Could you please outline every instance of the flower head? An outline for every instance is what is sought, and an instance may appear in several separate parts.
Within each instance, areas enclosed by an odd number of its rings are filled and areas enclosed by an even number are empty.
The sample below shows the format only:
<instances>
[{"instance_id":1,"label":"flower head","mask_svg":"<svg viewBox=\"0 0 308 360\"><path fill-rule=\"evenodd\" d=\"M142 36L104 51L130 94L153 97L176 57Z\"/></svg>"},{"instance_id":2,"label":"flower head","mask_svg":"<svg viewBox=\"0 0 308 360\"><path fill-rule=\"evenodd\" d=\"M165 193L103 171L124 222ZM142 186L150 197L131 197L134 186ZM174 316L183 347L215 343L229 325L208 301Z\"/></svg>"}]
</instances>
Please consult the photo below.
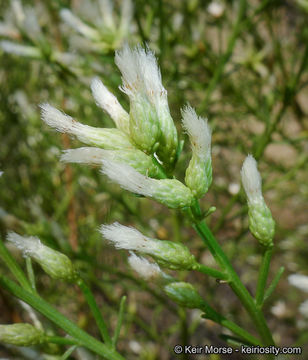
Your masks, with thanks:
<instances>
[{"instance_id":1,"label":"flower head","mask_svg":"<svg viewBox=\"0 0 308 360\"><path fill-rule=\"evenodd\" d=\"M146 258L137 256L134 252L130 252L130 255L128 259L129 264L133 270L137 272L144 280L156 280L161 278L162 276L162 272L159 266L155 263L150 263Z\"/></svg>"},{"instance_id":2,"label":"flower head","mask_svg":"<svg viewBox=\"0 0 308 360\"><path fill-rule=\"evenodd\" d=\"M257 168L257 163L252 155L248 155L245 160L242 167L241 172L242 183L244 187L245 192L247 196L248 202L254 202L260 200L262 197L263 199L261 186L262 182L260 174Z\"/></svg>"},{"instance_id":3,"label":"flower head","mask_svg":"<svg viewBox=\"0 0 308 360\"><path fill-rule=\"evenodd\" d=\"M192 157L186 170L185 179L186 184L197 198L201 198L207 191L212 181L211 146L211 131L208 125L207 119L198 116L193 108L187 105L182 111L182 124L189 137L192 149Z\"/></svg>"},{"instance_id":4,"label":"flower head","mask_svg":"<svg viewBox=\"0 0 308 360\"><path fill-rule=\"evenodd\" d=\"M243 164L241 172L242 181L248 202L249 228L252 233L259 241L263 245L269 247L273 245L273 239L275 231L275 224L270 211L265 202L262 194L261 183L261 177L258 171L256 160L250 155L248 155Z\"/></svg>"},{"instance_id":5,"label":"flower head","mask_svg":"<svg viewBox=\"0 0 308 360\"><path fill-rule=\"evenodd\" d=\"M174 179L166 179L158 180L150 178L139 173L130 166L116 162L107 160L103 160L103 164L102 173L108 176L113 181L119 184L123 188L129 191L152 198L166 205L171 208L176 208L190 206L193 200L193 196L190 190L179 181Z\"/></svg>"},{"instance_id":6,"label":"flower head","mask_svg":"<svg viewBox=\"0 0 308 360\"><path fill-rule=\"evenodd\" d=\"M42 119L46 124L60 132L70 134L76 136L81 141L87 144L101 147L107 149L116 149L133 148L133 147L128 138L122 131L112 128L97 128L82 124L78 122L71 117L53 107L47 103L40 105L41 109L41 115Z\"/></svg>"},{"instance_id":7,"label":"flower head","mask_svg":"<svg viewBox=\"0 0 308 360\"><path fill-rule=\"evenodd\" d=\"M55 279L61 279L71 281L75 279L77 274L69 258L65 255L46 246L42 244L39 238L31 236L32 237L27 237L21 236L13 232L10 232L7 237L7 241L11 242L19 249L20 249L25 257L29 256L41 265L41 266L48 275Z\"/></svg>"},{"instance_id":8,"label":"flower head","mask_svg":"<svg viewBox=\"0 0 308 360\"><path fill-rule=\"evenodd\" d=\"M153 257L160 265L172 269L192 269L196 265L196 261L193 255L189 252L188 248L181 244L169 241L163 241L147 237L134 228L124 226L118 223L115 223L110 225L101 225L101 231L102 235L113 244L118 249L124 249L132 251L136 251Z\"/></svg>"}]
</instances>

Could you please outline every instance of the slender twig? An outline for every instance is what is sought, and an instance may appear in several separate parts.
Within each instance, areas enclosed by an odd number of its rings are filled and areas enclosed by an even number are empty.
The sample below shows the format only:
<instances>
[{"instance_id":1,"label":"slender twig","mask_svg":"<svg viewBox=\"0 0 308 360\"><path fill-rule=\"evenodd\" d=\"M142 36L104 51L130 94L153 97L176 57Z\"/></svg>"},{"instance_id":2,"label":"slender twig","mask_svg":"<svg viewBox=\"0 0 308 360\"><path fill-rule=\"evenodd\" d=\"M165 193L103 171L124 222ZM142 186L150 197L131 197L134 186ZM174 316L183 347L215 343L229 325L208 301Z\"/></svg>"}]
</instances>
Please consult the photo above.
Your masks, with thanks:
<instances>
[{"instance_id":1,"label":"slender twig","mask_svg":"<svg viewBox=\"0 0 308 360\"><path fill-rule=\"evenodd\" d=\"M273 251L272 247L267 247L269 248L265 248L263 253L261 265L260 267L256 293L256 303L257 307L261 307L262 304L264 300L264 293L268 276L270 263L272 255L272 251Z\"/></svg>"},{"instance_id":2,"label":"slender twig","mask_svg":"<svg viewBox=\"0 0 308 360\"><path fill-rule=\"evenodd\" d=\"M23 289L14 282L2 275L0 275L0 285L14 296L20 299L28 304L65 331L71 336L81 343L81 345L85 347L106 359L113 360L125 360L122 356L106 345L100 342L88 334L54 308L39 296Z\"/></svg>"},{"instance_id":3,"label":"slender twig","mask_svg":"<svg viewBox=\"0 0 308 360\"><path fill-rule=\"evenodd\" d=\"M120 333L122 325L124 314L126 298L126 296L123 296L121 300L118 314L117 323L112 340L112 344L113 348L116 348L116 346Z\"/></svg>"},{"instance_id":4,"label":"slender twig","mask_svg":"<svg viewBox=\"0 0 308 360\"><path fill-rule=\"evenodd\" d=\"M35 275L33 269L32 262L30 257L26 257L26 269L27 267L28 278L30 282L32 288L34 292L36 292Z\"/></svg>"},{"instance_id":5,"label":"slender twig","mask_svg":"<svg viewBox=\"0 0 308 360\"><path fill-rule=\"evenodd\" d=\"M93 316L100 331L102 338L107 345L111 345L112 341L109 335L108 329L105 322L103 318L100 310L97 304L93 294L89 287L86 284L82 279L78 279L77 283L80 288L82 291L91 310Z\"/></svg>"},{"instance_id":6,"label":"slender twig","mask_svg":"<svg viewBox=\"0 0 308 360\"><path fill-rule=\"evenodd\" d=\"M237 274L233 268L224 252L218 243L216 239L210 230L207 226L205 222L195 222L194 227L200 236L211 252L213 256L216 261L225 271L229 276L229 284L233 291L237 296L250 315L262 339L263 345L273 345L274 343L271 333L266 323L263 313L257 308L253 298L248 291L239 278Z\"/></svg>"},{"instance_id":7,"label":"slender twig","mask_svg":"<svg viewBox=\"0 0 308 360\"><path fill-rule=\"evenodd\" d=\"M269 298L275 289L278 284L279 281L283 273L285 268L283 266L281 267L280 267L278 271L272 281L268 288L265 292L263 299L263 303L261 305Z\"/></svg>"},{"instance_id":8,"label":"slender twig","mask_svg":"<svg viewBox=\"0 0 308 360\"><path fill-rule=\"evenodd\" d=\"M199 265L193 270L196 270L202 273L213 277L220 280L228 280L229 278L229 276L225 273L215 269L209 267L201 264L197 264Z\"/></svg>"}]
</instances>

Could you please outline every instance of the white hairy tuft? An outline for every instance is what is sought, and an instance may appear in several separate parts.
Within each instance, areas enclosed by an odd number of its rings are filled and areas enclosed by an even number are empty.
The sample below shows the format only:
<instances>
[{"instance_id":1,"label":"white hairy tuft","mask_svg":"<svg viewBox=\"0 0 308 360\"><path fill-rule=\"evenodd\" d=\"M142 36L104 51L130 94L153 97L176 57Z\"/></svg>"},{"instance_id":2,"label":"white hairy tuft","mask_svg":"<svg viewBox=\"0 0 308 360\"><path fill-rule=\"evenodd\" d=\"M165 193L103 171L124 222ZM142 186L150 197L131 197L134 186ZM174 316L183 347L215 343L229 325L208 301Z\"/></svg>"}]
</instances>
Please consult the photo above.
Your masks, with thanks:
<instances>
[{"instance_id":1,"label":"white hairy tuft","mask_svg":"<svg viewBox=\"0 0 308 360\"><path fill-rule=\"evenodd\" d=\"M126 118L128 123L129 114L126 112L118 101L116 97L110 92L98 78L94 78L91 83L91 88L93 96L97 105L107 112L114 121L118 128L121 128L121 121Z\"/></svg>"},{"instance_id":2,"label":"white hairy tuft","mask_svg":"<svg viewBox=\"0 0 308 360\"><path fill-rule=\"evenodd\" d=\"M137 230L131 227L127 227L116 222L110 225L102 225L100 229L101 234L109 241L118 249L122 249L147 252L150 251L153 245L153 241L145 236Z\"/></svg>"},{"instance_id":3,"label":"white hairy tuft","mask_svg":"<svg viewBox=\"0 0 308 360\"><path fill-rule=\"evenodd\" d=\"M154 102L163 95L166 98L167 93L162 84L160 71L154 54L148 47L146 50L139 46L132 49L126 44L121 51L116 51L115 62L122 74L123 85L121 90L130 96L132 96L140 92L146 94L149 100Z\"/></svg>"},{"instance_id":4,"label":"white hairy tuft","mask_svg":"<svg viewBox=\"0 0 308 360\"><path fill-rule=\"evenodd\" d=\"M65 8L60 11L60 15L63 21L78 32L88 38L92 40L99 40L99 32L86 24L78 17L73 14L70 10Z\"/></svg>"},{"instance_id":5,"label":"white hairy tuft","mask_svg":"<svg viewBox=\"0 0 308 360\"><path fill-rule=\"evenodd\" d=\"M205 159L210 156L211 146L211 130L206 119L198 116L195 111L191 106L188 105L183 108L181 112L182 116L182 125L184 129L187 133L189 137L191 144L192 148L192 152L201 158Z\"/></svg>"},{"instance_id":6,"label":"white hairy tuft","mask_svg":"<svg viewBox=\"0 0 308 360\"><path fill-rule=\"evenodd\" d=\"M241 172L241 177L243 186L248 199L248 201L253 201L262 198L262 192L261 185L262 183L260 174L257 168L257 163L253 156L252 155L248 155L245 160L242 167Z\"/></svg>"},{"instance_id":7,"label":"white hairy tuft","mask_svg":"<svg viewBox=\"0 0 308 360\"><path fill-rule=\"evenodd\" d=\"M287 277L290 284L307 293L308 293L308 276L303 275L299 274L293 274Z\"/></svg>"},{"instance_id":8,"label":"white hairy tuft","mask_svg":"<svg viewBox=\"0 0 308 360\"><path fill-rule=\"evenodd\" d=\"M14 232L10 232L7 236L7 241L8 241L14 244L17 248L21 250L23 254L23 256L32 256L38 253L44 246L41 242L39 238L31 236L32 237L27 237L21 236Z\"/></svg>"},{"instance_id":9,"label":"white hairy tuft","mask_svg":"<svg viewBox=\"0 0 308 360\"><path fill-rule=\"evenodd\" d=\"M130 251L130 255L128 259L129 264L133 270L137 272L143 279L147 280L151 280L156 279L162 276L162 272L159 266L155 263L151 263L146 259L142 257L137 256L135 253L131 252Z\"/></svg>"},{"instance_id":10,"label":"white hairy tuft","mask_svg":"<svg viewBox=\"0 0 308 360\"><path fill-rule=\"evenodd\" d=\"M46 124L60 132L64 133L68 133L75 134L76 130L76 126L81 125L77 122L71 117L47 103L44 103L40 105L41 111L41 115L42 119Z\"/></svg>"},{"instance_id":11,"label":"white hairy tuft","mask_svg":"<svg viewBox=\"0 0 308 360\"><path fill-rule=\"evenodd\" d=\"M153 194L153 186L157 180L149 178L143 175L138 172L133 168L131 166L114 161L112 161L105 159L103 162L102 173L106 175L113 181L120 185L123 189L142 195L151 197Z\"/></svg>"},{"instance_id":12,"label":"white hairy tuft","mask_svg":"<svg viewBox=\"0 0 308 360\"><path fill-rule=\"evenodd\" d=\"M0 42L0 47L1 47L3 51L20 56L38 58L41 56L40 50L35 47L22 45L9 41L4 40Z\"/></svg>"},{"instance_id":13,"label":"white hairy tuft","mask_svg":"<svg viewBox=\"0 0 308 360\"><path fill-rule=\"evenodd\" d=\"M123 85L120 89L128 95L133 95L142 88L142 80L139 75L140 69L138 69L139 64L138 63L136 55L136 50L131 49L128 44L125 44L121 50L115 52L115 62L120 71L122 75L122 79Z\"/></svg>"},{"instance_id":14,"label":"white hairy tuft","mask_svg":"<svg viewBox=\"0 0 308 360\"><path fill-rule=\"evenodd\" d=\"M102 160L107 157L108 159L108 155L109 151L107 150L102 149L94 147L80 147L82 148L64 150L61 156L60 161L67 163L78 163L89 164L100 165L102 164Z\"/></svg>"}]
</instances>

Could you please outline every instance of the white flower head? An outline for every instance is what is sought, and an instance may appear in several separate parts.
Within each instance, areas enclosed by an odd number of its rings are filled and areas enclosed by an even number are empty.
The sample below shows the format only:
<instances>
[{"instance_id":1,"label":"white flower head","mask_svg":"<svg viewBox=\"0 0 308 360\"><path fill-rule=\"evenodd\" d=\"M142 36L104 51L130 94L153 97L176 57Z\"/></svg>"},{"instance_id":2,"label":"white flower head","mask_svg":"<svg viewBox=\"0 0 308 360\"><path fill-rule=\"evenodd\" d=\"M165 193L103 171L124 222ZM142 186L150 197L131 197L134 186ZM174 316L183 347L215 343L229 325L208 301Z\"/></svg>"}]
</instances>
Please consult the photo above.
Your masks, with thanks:
<instances>
[{"instance_id":1,"label":"white flower head","mask_svg":"<svg viewBox=\"0 0 308 360\"><path fill-rule=\"evenodd\" d=\"M148 253L155 253L157 250L157 242L145 236L140 232L134 228L125 226L116 222L110 225L102 225L100 229L101 234L109 241L114 244L117 249L123 249L143 252Z\"/></svg>"},{"instance_id":2,"label":"white flower head","mask_svg":"<svg viewBox=\"0 0 308 360\"><path fill-rule=\"evenodd\" d=\"M60 161L67 163L81 163L86 164L101 165L102 163L102 159L106 157L106 154L108 154L108 150L106 150L94 147L80 147L82 148L64 150L61 156Z\"/></svg>"},{"instance_id":3,"label":"white flower head","mask_svg":"<svg viewBox=\"0 0 308 360\"><path fill-rule=\"evenodd\" d=\"M125 44L122 50L116 52L115 62L122 74L123 87L122 85L121 89L123 92L132 97L138 93L144 93L150 102L155 105L157 100L161 98L166 98L167 93L162 84L161 75L154 53L148 48L146 50L139 46L132 49L126 44Z\"/></svg>"},{"instance_id":4,"label":"white flower head","mask_svg":"<svg viewBox=\"0 0 308 360\"><path fill-rule=\"evenodd\" d=\"M143 253L152 257L157 261L159 265L172 269L192 269L196 264L196 260L187 247L180 243L169 241L163 241L147 237L134 228L124 226L118 223L116 223L109 225L102 225L100 230L102 235L118 249L124 249Z\"/></svg>"},{"instance_id":5,"label":"white flower head","mask_svg":"<svg viewBox=\"0 0 308 360\"><path fill-rule=\"evenodd\" d=\"M195 111L191 106L187 105L181 110L182 116L182 124L190 139L193 154L198 156L200 158L205 160L210 156L211 148L211 130L206 119L198 116Z\"/></svg>"},{"instance_id":6,"label":"white flower head","mask_svg":"<svg viewBox=\"0 0 308 360\"><path fill-rule=\"evenodd\" d=\"M131 166L117 162L104 159L103 162L102 173L106 175L113 181L120 185L123 189L142 195L151 197L153 196L153 192L152 188L157 180L151 179L141 174L131 167Z\"/></svg>"},{"instance_id":7,"label":"white flower head","mask_svg":"<svg viewBox=\"0 0 308 360\"><path fill-rule=\"evenodd\" d=\"M132 145L126 135L120 130L112 128L97 128L82 124L78 122L71 117L53 107L47 103L40 105L42 119L46 124L60 132L70 134L76 136L81 141L87 144L99 146L107 149L111 149L132 148Z\"/></svg>"},{"instance_id":8,"label":"white flower head","mask_svg":"<svg viewBox=\"0 0 308 360\"><path fill-rule=\"evenodd\" d=\"M188 206L193 202L193 196L189 188L187 187L179 181L174 179L163 179L161 180L153 179L141 174L129 165L114 161L106 160L103 161L102 173L108 176L113 181L120 185L124 189L148 197L152 198L171 208L176 208Z\"/></svg>"},{"instance_id":9,"label":"white flower head","mask_svg":"<svg viewBox=\"0 0 308 360\"><path fill-rule=\"evenodd\" d=\"M292 285L305 292L308 293L308 276L303 275L299 274L293 274L288 277L288 280L291 285Z\"/></svg>"},{"instance_id":10,"label":"white flower head","mask_svg":"<svg viewBox=\"0 0 308 360\"><path fill-rule=\"evenodd\" d=\"M60 11L60 15L62 19L62 20L75 30L87 38L91 40L97 41L100 39L100 35L98 31L84 23L80 18L76 16L68 9L63 9Z\"/></svg>"},{"instance_id":11,"label":"white flower head","mask_svg":"<svg viewBox=\"0 0 308 360\"><path fill-rule=\"evenodd\" d=\"M257 163L252 155L248 155L245 160L242 167L241 171L241 175L243 186L249 202L255 202L253 201L263 200L261 185L262 183L260 174L257 168Z\"/></svg>"},{"instance_id":12,"label":"white flower head","mask_svg":"<svg viewBox=\"0 0 308 360\"><path fill-rule=\"evenodd\" d=\"M40 50L38 48L31 46L23 45L12 42L10 41L4 40L0 42L0 47L1 47L3 51L16 55L26 57L36 58L40 58L41 56Z\"/></svg>"},{"instance_id":13,"label":"white flower head","mask_svg":"<svg viewBox=\"0 0 308 360\"><path fill-rule=\"evenodd\" d=\"M22 251L24 257L41 256L42 250L44 250L44 246L41 242L39 238L31 236L32 237L27 237L21 236L16 233L12 232L10 232L7 237L7 241L8 241L14 244L18 249Z\"/></svg>"},{"instance_id":14,"label":"white flower head","mask_svg":"<svg viewBox=\"0 0 308 360\"><path fill-rule=\"evenodd\" d=\"M117 99L105 86L97 77L92 80L91 87L92 93L97 105L107 112L113 120L118 128L124 132L129 133L129 128L128 130L129 122L129 116L127 112L123 108Z\"/></svg>"},{"instance_id":15,"label":"white flower head","mask_svg":"<svg viewBox=\"0 0 308 360\"><path fill-rule=\"evenodd\" d=\"M160 268L156 263L151 263L146 259L144 257L140 257L135 254L136 253L130 252L130 255L128 259L129 264L133 270L137 272L144 280L152 280L161 278L163 275L163 273Z\"/></svg>"},{"instance_id":16,"label":"white flower head","mask_svg":"<svg viewBox=\"0 0 308 360\"><path fill-rule=\"evenodd\" d=\"M40 264L40 265L49 276L55 279L61 279L69 281L74 281L77 275L72 263L69 258L65 255L42 244L39 238L31 236L27 237L21 236L13 232L12 232L7 235L7 240L15 245L19 249L20 249L25 257L30 257Z\"/></svg>"}]
</instances>

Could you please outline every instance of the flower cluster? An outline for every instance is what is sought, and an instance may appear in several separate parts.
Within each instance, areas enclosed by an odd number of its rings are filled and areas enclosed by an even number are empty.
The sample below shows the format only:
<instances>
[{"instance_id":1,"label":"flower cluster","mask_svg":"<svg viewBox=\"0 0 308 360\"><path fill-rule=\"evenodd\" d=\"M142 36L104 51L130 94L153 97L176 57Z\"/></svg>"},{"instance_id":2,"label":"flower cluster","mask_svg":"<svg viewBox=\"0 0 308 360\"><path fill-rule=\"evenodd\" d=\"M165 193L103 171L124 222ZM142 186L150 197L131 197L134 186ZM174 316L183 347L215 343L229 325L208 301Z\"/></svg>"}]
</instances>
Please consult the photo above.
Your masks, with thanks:
<instances>
[{"instance_id":1,"label":"flower cluster","mask_svg":"<svg viewBox=\"0 0 308 360\"><path fill-rule=\"evenodd\" d=\"M129 113L125 111L117 99L97 77L92 80L91 88L96 104L100 107L111 117L115 124L116 128L96 128L82 124L48 104L41 104L43 121L60 132L71 134L84 143L94 147L84 147L66 151L62 157L62 161L102 165L102 173L128 191L152 198L171 208L183 208L191 206L195 198L200 198L207 192L212 180L211 151L211 132L206 120L197 116L196 112L189 106L185 107L182 112L183 120L183 127L187 133L192 145L192 157L186 172L185 185L171 176L167 178L173 171L179 153L179 143L177 131L169 110L166 90L162 84L161 74L154 53L148 49L144 49L139 46L133 49L126 45L121 50L116 52L115 61L122 75L122 83L121 90L129 96L130 108Z\"/></svg>"}]
</instances>

